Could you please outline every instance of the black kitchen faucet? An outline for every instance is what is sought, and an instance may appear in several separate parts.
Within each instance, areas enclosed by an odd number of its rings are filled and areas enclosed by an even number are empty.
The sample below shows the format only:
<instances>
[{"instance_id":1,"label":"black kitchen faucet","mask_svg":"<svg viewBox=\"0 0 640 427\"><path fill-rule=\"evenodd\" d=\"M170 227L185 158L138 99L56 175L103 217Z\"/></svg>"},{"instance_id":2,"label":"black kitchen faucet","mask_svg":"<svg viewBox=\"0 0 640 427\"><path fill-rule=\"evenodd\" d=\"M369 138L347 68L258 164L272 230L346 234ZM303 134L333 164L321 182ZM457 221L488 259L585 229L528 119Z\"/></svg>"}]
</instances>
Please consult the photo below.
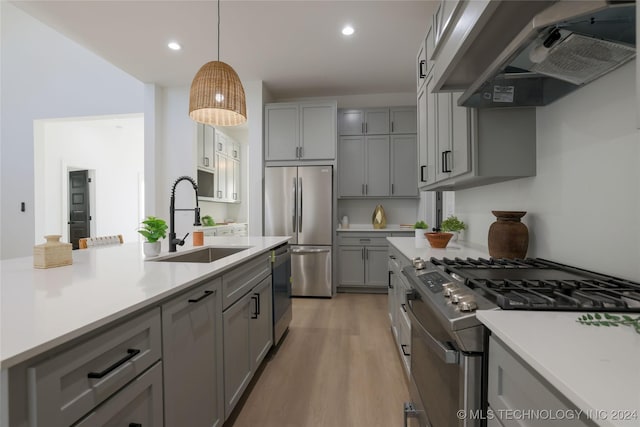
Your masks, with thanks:
<instances>
[{"instance_id":1,"label":"black kitchen faucet","mask_svg":"<svg viewBox=\"0 0 640 427\"><path fill-rule=\"evenodd\" d=\"M177 239L175 231L175 211L195 211L195 219L194 226L201 226L200 217L200 209L198 205L198 187L194 179L188 176L180 176L174 183L172 187L170 201L170 222L169 245L169 252L176 252L177 245L183 246L189 233L188 233L181 239ZM183 180L187 180L192 184L195 194L196 207L191 209L175 209L175 191L177 184Z\"/></svg>"}]
</instances>

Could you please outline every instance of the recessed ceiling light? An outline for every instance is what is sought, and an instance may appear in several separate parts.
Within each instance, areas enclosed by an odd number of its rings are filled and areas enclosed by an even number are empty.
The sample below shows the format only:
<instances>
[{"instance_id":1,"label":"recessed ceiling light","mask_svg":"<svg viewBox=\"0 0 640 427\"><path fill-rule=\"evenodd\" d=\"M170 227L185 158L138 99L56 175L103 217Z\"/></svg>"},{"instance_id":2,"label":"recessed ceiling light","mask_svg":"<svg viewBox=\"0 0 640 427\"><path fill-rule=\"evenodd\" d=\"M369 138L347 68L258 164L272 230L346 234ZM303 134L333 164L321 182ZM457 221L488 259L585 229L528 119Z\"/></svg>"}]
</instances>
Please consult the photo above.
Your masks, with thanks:
<instances>
[{"instance_id":1,"label":"recessed ceiling light","mask_svg":"<svg viewBox=\"0 0 640 427\"><path fill-rule=\"evenodd\" d=\"M342 29L342 34L345 35L351 35L354 33L354 29L352 26L348 25Z\"/></svg>"},{"instance_id":2,"label":"recessed ceiling light","mask_svg":"<svg viewBox=\"0 0 640 427\"><path fill-rule=\"evenodd\" d=\"M179 50L181 49L181 45L179 43L175 42L170 42L169 44L168 42L168 47L173 50Z\"/></svg>"}]
</instances>

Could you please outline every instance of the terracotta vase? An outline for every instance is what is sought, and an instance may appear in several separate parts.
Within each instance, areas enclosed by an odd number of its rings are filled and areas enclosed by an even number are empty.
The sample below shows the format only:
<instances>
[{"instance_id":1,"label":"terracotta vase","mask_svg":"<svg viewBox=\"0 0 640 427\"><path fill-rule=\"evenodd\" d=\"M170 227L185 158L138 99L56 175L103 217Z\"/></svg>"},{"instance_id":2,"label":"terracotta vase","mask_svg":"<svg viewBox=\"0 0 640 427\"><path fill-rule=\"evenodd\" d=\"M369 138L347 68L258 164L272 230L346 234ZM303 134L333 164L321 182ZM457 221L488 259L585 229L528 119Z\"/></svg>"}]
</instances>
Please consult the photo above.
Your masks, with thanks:
<instances>
[{"instance_id":1,"label":"terracotta vase","mask_svg":"<svg viewBox=\"0 0 640 427\"><path fill-rule=\"evenodd\" d=\"M490 256L494 258L507 258L511 259L518 258L525 258L527 252L529 239L528 228L519 220L527 213L522 211L491 211L498 219L489 227L488 238L488 248Z\"/></svg>"}]
</instances>

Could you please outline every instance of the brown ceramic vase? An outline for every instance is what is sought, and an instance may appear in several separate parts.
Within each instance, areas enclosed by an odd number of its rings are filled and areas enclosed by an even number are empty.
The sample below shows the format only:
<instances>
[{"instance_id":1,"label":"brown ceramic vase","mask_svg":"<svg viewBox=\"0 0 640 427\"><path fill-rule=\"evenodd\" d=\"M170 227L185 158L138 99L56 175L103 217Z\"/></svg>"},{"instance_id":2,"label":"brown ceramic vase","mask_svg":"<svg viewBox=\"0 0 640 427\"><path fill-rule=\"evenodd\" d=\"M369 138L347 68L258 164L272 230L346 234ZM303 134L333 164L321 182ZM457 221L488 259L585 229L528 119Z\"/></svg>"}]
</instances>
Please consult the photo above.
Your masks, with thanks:
<instances>
[{"instance_id":1,"label":"brown ceramic vase","mask_svg":"<svg viewBox=\"0 0 640 427\"><path fill-rule=\"evenodd\" d=\"M490 227L488 234L488 245L489 255L494 258L506 258L510 259L519 258L525 258L527 252L529 239L528 228L519 220L527 213L522 211L491 211L497 219Z\"/></svg>"}]
</instances>

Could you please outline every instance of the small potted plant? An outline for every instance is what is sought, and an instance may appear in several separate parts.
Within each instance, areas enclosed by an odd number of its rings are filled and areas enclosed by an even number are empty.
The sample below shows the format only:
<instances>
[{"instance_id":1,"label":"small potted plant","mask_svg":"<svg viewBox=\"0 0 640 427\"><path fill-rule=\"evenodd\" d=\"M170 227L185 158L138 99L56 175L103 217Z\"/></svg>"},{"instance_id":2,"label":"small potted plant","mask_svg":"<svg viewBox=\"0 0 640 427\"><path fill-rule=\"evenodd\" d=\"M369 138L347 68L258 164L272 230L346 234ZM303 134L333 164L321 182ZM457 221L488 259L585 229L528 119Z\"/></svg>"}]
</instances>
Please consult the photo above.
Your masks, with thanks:
<instances>
[{"instance_id":1,"label":"small potted plant","mask_svg":"<svg viewBox=\"0 0 640 427\"><path fill-rule=\"evenodd\" d=\"M425 238L424 234L426 229L428 228L428 224L421 220L416 222L414 226L415 232L415 237L418 238L424 239Z\"/></svg>"},{"instance_id":2,"label":"small potted plant","mask_svg":"<svg viewBox=\"0 0 640 427\"><path fill-rule=\"evenodd\" d=\"M160 239L166 238L167 225L165 220L153 216L149 216L141 223L144 226L137 230L146 240L143 245L143 249L145 257L150 257L159 255L161 250L161 244Z\"/></svg>"},{"instance_id":3,"label":"small potted plant","mask_svg":"<svg viewBox=\"0 0 640 427\"><path fill-rule=\"evenodd\" d=\"M453 233L452 241L457 241L458 239L459 232L466 229L466 224L455 216L452 215L442 221L441 226L441 231Z\"/></svg>"}]
</instances>

